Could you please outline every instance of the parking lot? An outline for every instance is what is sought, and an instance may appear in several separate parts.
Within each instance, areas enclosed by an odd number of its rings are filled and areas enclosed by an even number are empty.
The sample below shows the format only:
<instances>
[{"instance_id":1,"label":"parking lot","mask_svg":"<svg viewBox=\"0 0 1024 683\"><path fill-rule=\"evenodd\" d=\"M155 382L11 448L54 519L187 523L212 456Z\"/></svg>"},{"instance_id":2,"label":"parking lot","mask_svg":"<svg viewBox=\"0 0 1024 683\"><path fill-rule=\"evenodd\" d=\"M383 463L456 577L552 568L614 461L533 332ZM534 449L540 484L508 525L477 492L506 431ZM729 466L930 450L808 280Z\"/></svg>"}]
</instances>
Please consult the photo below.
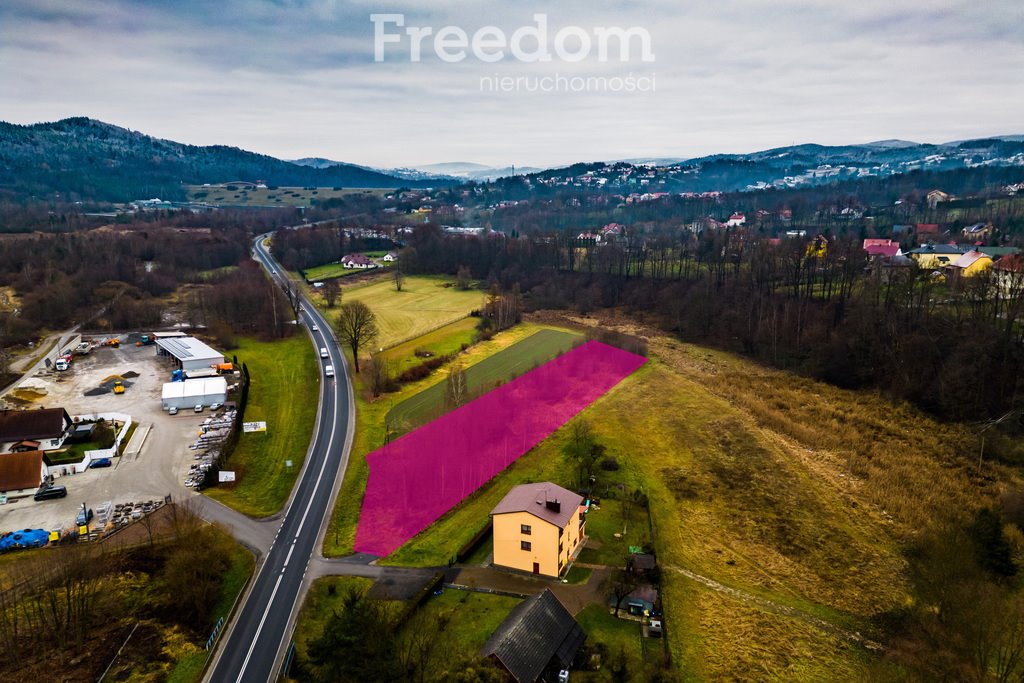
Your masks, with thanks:
<instances>
[{"instance_id":1,"label":"parking lot","mask_svg":"<svg viewBox=\"0 0 1024 683\"><path fill-rule=\"evenodd\" d=\"M202 420L210 416L207 409L201 415L187 410L172 417L161 409L161 390L164 382L169 381L171 369L165 361L157 358L155 346L125 345L118 348L98 347L88 355L76 358L71 369L65 372L44 371L25 379L4 398L9 402L29 409L63 407L71 416L107 412L129 413L139 425L152 425L140 452L115 458L113 467L87 470L83 473L60 477L55 483L67 486L67 498L37 502L30 497L12 500L0 508L0 532L29 528L55 529L71 527L83 502L95 510L105 503L140 502L164 498L168 493L179 500L196 494L183 485L195 453L188 447L196 440ZM110 392L114 375L124 377L125 393L118 395Z\"/></svg>"}]
</instances>

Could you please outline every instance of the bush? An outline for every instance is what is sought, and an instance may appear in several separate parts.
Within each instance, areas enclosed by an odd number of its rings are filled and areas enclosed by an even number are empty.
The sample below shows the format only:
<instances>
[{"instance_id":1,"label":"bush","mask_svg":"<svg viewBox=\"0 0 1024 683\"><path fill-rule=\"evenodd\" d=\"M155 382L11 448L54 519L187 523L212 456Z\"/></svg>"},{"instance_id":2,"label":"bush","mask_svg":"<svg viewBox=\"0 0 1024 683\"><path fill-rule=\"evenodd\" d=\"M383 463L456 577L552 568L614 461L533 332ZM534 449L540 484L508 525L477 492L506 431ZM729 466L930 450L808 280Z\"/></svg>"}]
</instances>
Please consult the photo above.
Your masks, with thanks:
<instances>
[{"instance_id":1,"label":"bush","mask_svg":"<svg viewBox=\"0 0 1024 683\"><path fill-rule=\"evenodd\" d=\"M613 457L606 457L600 462L600 466L602 470L611 472L620 470L620 465L617 460Z\"/></svg>"}]
</instances>

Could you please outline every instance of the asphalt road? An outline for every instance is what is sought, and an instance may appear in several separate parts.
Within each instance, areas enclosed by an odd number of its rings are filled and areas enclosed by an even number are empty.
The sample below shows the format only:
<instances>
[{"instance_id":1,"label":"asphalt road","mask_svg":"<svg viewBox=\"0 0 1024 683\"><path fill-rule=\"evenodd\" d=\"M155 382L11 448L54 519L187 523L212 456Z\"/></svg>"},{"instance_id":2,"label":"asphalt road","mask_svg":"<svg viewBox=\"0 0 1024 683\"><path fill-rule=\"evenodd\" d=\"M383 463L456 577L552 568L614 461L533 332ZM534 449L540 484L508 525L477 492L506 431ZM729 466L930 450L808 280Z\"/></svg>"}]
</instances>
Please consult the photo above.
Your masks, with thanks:
<instances>
[{"instance_id":1,"label":"asphalt road","mask_svg":"<svg viewBox=\"0 0 1024 683\"><path fill-rule=\"evenodd\" d=\"M329 358L321 360L321 374L326 363L335 366L336 377L330 380L322 375L320 409L311 445L302 471L284 512L279 530L223 640L218 647L207 678L216 683L233 681L261 682L277 680L290 641L307 571L319 540L328 522L337 482L347 463L354 417L351 388L346 361L327 321L306 301L300 314L301 322L309 329L316 349L327 347ZM254 254L277 282L283 282L282 270L262 245L265 235L256 240Z\"/></svg>"}]
</instances>

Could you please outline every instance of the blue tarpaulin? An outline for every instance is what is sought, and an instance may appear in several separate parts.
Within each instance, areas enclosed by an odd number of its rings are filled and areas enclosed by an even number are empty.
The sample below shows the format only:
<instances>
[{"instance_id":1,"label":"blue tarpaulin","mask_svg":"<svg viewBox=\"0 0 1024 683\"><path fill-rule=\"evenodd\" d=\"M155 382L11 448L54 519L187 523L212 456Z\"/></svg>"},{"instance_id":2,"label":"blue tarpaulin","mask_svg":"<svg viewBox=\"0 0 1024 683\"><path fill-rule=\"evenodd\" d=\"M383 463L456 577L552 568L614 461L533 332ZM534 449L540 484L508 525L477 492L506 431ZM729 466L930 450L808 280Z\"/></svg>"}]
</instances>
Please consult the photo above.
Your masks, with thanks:
<instances>
[{"instance_id":1,"label":"blue tarpaulin","mask_svg":"<svg viewBox=\"0 0 1024 683\"><path fill-rule=\"evenodd\" d=\"M12 532L0 535L0 552L20 548L32 548L43 547L48 543L49 535L47 531L40 529L25 529L20 531Z\"/></svg>"}]
</instances>

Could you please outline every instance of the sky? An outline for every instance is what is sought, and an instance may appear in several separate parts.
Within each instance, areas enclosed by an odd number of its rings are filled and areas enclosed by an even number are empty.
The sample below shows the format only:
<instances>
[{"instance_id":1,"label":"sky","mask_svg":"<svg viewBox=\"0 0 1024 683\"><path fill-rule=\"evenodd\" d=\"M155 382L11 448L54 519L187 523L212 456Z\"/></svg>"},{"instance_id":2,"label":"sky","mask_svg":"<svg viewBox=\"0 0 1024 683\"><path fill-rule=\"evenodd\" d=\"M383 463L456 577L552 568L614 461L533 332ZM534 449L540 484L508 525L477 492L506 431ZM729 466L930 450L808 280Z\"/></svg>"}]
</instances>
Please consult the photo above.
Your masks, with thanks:
<instances>
[{"instance_id":1,"label":"sky","mask_svg":"<svg viewBox=\"0 0 1024 683\"><path fill-rule=\"evenodd\" d=\"M1024 132L1024 4L1016 0L715 0L564 0L554 3L476 1L326 0L2 0L0 12L0 120L25 124L83 115L181 143L231 145L287 159L314 156L384 168L466 161L495 166L556 166L574 162L640 158L685 158L720 152L747 152L798 143L847 144L894 138L933 142ZM623 56L614 30L632 31ZM420 38L416 62L410 28Z\"/></svg>"}]
</instances>

